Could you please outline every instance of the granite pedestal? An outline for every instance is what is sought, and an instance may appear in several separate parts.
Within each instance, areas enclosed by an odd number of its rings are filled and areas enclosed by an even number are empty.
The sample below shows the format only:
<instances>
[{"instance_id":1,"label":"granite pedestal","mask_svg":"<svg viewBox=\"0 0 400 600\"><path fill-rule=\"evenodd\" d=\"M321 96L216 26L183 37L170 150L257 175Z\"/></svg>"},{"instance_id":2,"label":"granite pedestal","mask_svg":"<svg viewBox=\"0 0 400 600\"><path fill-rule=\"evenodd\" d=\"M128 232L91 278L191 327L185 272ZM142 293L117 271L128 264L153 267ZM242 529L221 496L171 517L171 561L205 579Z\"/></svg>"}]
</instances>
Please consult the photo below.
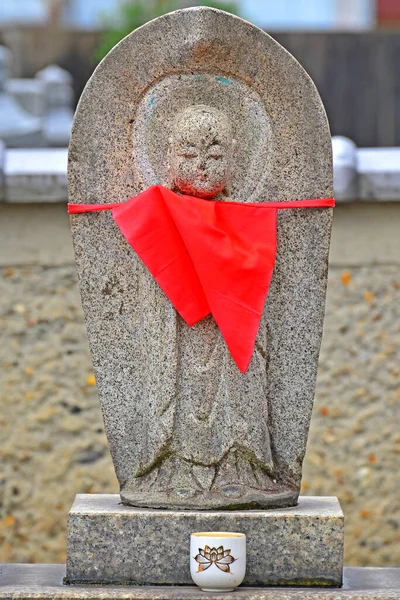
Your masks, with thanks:
<instances>
[{"instance_id":1,"label":"granite pedestal","mask_svg":"<svg viewBox=\"0 0 400 600\"><path fill-rule=\"evenodd\" d=\"M119 495L83 495L77 495L68 518L67 583L104 583L160 585L186 585L192 583L189 568L189 544L191 531L238 531L247 535L247 568L244 586L282 585L338 586L342 584L344 517L336 497L300 497L298 507L265 511L176 511L132 508L121 504Z\"/></svg>"}]
</instances>

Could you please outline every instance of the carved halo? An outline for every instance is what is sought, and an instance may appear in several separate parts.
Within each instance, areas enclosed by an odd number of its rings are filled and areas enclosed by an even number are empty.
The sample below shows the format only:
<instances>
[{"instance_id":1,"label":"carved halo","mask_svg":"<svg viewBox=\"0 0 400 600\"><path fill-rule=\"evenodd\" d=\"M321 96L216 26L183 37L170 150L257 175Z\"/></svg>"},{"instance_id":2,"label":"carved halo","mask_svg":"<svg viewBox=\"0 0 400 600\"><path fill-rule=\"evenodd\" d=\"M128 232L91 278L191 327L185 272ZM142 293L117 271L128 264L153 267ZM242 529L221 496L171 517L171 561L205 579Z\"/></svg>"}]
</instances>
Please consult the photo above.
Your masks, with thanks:
<instances>
[{"instance_id":1,"label":"carved halo","mask_svg":"<svg viewBox=\"0 0 400 600\"><path fill-rule=\"evenodd\" d=\"M231 122L238 145L236 165L230 187L231 196L234 200L247 202L256 201L262 192L263 183L268 176L269 166L268 158L271 154L273 141L271 121L258 94L247 85L235 78L203 73L168 75L148 88L138 105L133 130L134 165L145 189L158 182L168 187L169 181L167 160L168 148L168 141L171 135L174 120L177 114L191 105L203 104L216 108L226 113Z\"/></svg>"}]
</instances>

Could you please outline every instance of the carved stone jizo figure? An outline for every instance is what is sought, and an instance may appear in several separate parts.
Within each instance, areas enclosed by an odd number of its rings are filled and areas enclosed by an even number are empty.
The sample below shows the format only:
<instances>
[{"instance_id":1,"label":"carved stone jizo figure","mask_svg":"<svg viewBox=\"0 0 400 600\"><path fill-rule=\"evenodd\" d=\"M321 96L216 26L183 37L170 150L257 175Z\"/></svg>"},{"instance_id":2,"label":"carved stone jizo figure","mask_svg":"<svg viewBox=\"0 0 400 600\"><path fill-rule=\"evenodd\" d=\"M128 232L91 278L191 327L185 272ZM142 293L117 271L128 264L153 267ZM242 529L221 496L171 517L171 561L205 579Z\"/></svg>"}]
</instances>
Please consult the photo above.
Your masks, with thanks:
<instances>
[{"instance_id":1,"label":"carved stone jizo figure","mask_svg":"<svg viewBox=\"0 0 400 600\"><path fill-rule=\"evenodd\" d=\"M182 389L174 407L174 422L170 432L170 442L163 458L155 451L151 463L144 466L144 474L134 481L127 499L134 504L147 503L152 496L158 506L164 504L166 495L177 496L183 505L187 498L192 506L194 499L201 504L221 506L237 501L252 504L268 490L280 491L279 485L273 481L273 468L268 429L268 413L267 404L261 395L258 400L259 410L253 415L247 413L246 390L242 391L242 408L232 414L229 405L229 396L233 391L226 390L222 396L217 393L222 381L207 381L212 375L206 361L203 367L204 375L187 384L187 390ZM233 136L233 130L228 118L222 111L206 105L193 105L179 113L174 120L169 146L168 166L171 189L180 193L206 199L228 199L230 178L233 170L236 141ZM192 331L193 341L199 352L199 359L215 352L226 352L226 348L218 348L221 335L210 317L207 326L199 325L199 331ZM151 429L157 424L150 422L146 425ZM187 326L179 322L180 327L186 330ZM200 390L204 391L204 395L199 395Z\"/></svg>"},{"instance_id":2,"label":"carved stone jizo figure","mask_svg":"<svg viewBox=\"0 0 400 600\"><path fill-rule=\"evenodd\" d=\"M181 318L138 257L126 243L108 213L72 216L72 229L85 318L107 434L121 490L122 501L133 506L198 509L264 508L296 504L313 398L323 318L331 210L279 210L277 260L249 369L243 374L237 368L211 314L190 328ZM124 39L97 69L84 93L77 112L70 149L70 202L97 203L123 202L153 184L161 183L175 192L211 201L263 202L332 197L330 136L321 102L311 81L294 59L264 32L220 11L204 8L180 11L154 21ZM164 43L151 45L152 57L140 58L136 50L154 35ZM242 35L250 39L247 56L243 56L237 44ZM188 41L174 35L174 25L189 32ZM251 48L256 47L270 58L262 63ZM133 78L127 78L125 67L131 65Z\"/></svg>"}]
</instances>

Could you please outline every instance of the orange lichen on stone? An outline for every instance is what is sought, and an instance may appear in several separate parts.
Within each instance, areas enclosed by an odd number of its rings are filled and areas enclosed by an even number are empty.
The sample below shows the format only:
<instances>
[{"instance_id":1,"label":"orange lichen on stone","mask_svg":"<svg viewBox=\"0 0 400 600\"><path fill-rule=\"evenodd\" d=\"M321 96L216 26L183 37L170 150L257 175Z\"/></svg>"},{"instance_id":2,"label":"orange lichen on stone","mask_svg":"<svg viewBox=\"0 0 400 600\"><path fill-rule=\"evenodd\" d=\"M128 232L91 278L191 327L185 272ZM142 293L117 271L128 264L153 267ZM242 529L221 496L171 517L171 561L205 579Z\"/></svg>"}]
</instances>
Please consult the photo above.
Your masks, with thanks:
<instances>
[{"instance_id":1,"label":"orange lichen on stone","mask_svg":"<svg viewBox=\"0 0 400 600\"><path fill-rule=\"evenodd\" d=\"M323 416L325 416L329 415L330 411L331 410L327 407L322 407L320 410L320 414Z\"/></svg>"},{"instance_id":2,"label":"orange lichen on stone","mask_svg":"<svg viewBox=\"0 0 400 600\"><path fill-rule=\"evenodd\" d=\"M368 462L371 463L375 463L377 462L377 458L374 454L370 454L368 457Z\"/></svg>"},{"instance_id":3,"label":"orange lichen on stone","mask_svg":"<svg viewBox=\"0 0 400 600\"><path fill-rule=\"evenodd\" d=\"M360 511L360 515L362 518L366 518L370 516L371 512L371 511L367 509L363 509Z\"/></svg>"}]
</instances>

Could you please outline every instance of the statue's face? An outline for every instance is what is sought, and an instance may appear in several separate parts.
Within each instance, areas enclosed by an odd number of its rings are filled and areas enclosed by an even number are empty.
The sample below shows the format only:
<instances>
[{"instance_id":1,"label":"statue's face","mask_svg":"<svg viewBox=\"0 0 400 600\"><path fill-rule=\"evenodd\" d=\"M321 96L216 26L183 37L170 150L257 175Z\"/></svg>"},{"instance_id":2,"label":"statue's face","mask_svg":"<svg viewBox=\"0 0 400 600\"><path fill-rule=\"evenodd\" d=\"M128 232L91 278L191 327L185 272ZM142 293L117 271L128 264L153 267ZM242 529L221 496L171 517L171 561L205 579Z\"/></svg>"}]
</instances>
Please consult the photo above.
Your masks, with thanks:
<instances>
[{"instance_id":1,"label":"statue's face","mask_svg":"<svg viewBox=\"0 0 400 600\"><path fill-rule=\"evenodd\" d=\"M194 108L185 111L175 125L172 138L170 142L170 158L169 163L170 175L175 187L182 193L203 198L214 198L226 188L231 174L235 144L230 123L223 114L218 111L210 111Z\"/></svg>"}]
</instances>

